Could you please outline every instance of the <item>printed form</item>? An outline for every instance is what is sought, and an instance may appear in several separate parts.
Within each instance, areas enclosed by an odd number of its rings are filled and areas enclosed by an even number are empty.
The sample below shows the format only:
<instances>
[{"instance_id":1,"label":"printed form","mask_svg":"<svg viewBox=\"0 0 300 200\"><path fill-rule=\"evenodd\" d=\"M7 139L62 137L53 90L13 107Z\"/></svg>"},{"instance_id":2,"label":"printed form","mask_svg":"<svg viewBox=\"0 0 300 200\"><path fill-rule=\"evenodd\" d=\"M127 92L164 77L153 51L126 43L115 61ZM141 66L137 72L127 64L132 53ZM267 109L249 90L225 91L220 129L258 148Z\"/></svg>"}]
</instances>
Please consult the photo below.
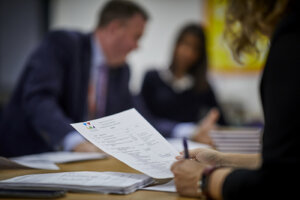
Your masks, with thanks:
<instances>
[{"instance_id":1,"label":"printed form","mask_svg":"<svg viewBox=\"0 0 300 200\"><path fill-rule=\"evenodd\" d=\"M118 159L133 168L151 177L159 179L172 178L173 174L170 170L171 165L175 161L175 157L179 154L159 133L156 129L154 129L134 108L126 111L106 117L86 122L70 124L89 141L105 152Z\"/></svg>"}]
</instances>

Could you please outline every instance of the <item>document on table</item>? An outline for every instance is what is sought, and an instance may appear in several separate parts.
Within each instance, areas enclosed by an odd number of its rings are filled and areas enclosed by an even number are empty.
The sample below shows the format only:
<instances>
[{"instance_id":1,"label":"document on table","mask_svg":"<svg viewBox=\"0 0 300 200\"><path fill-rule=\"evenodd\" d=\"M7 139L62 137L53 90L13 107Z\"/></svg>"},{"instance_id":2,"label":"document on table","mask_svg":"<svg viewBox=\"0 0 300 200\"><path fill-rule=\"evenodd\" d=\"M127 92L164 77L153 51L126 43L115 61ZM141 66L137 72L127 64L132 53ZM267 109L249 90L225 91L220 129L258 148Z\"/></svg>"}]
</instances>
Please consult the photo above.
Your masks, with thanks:
<instances>
[{"instance_id":1,"label":"document on table","mask_svg":"<svg viewBox=\"0 0 300 200\"><path fill-rule=\"evenodd\" d=\"M174 174L169 170L179 152L172 147L142 116L134 109L131 109L126 111L106 117L86 122L73 124L71 125L89 141L105 152L118 159L133 168L151 177L159 179L172 178Z\"/></svg>"},{"instance_id":2,"label":"document on table","mask_svg":"<svg viewBox=\"0 0 300 200\"><path fill-rule=\"evenodd\" d=\"M14 157L10 158L0 157L0 169L24 169L28 168L39 169L53 170L57 170L60 168L54 163L65 163L69 162L82 161L96 159L103 159L107 157L106 155L102 153L84 152L66 152L60 151L62 152L49 152L38 154L27 155L18 157Z\"/></svg>"},{"instance_id":3,"label":"document on table","mask_svg":"<svg viewBox=\"0 0 300 200\"><path fill-rule=\"evenodd\" d=\"M49 152L37 154L28 155L17 157L10 158L10 160L17 161L46 161L56 163L66 163L71 162L82 161L98 159L103 159L107 157L106 154L102 153L90 152L72 152L62 151L58 151L56 152Z\"/></svg>"},{"instance_id":4,"label":"document on table","mask_svg":"<svg viewBox=\"0 0 300 200\"><path fill-rule=\"evenodd\" d=\"M173 147L179 151L184 151L183 142L182 143L182 138L168 138L167 140ZM212 147L208 145L201 143L196 142L189 140L187 140L189 150L199 148L204 148L208 149L207 148L211 149Z\"/></svg>"},{"instance_id":5,"label":"document on table","mask_svg":"<svg viewBox=\"0 0 300 200\"><path fill-rule=\"evenodd\" d=\"M35 174L20 176L5 180L0 181L0 188L5 189L22 189L45 190L66 190L74 192L95 192L106 193L127 194L131 193L150 184L154 181L151 177L141 174L126 173L116 172L104 172L82 171L76 172L65 172L57 173Z\"/></svg>"},{"instance_id":6,"label":"document on table","mask_svg":"<svg viewBox=\"0 0 300 200\"><path fill-rule=\"evenodd\" d=\"M46 161L25 161L11 160L4 157L0 157L0 169L29 169L27 168L36 169L41 169L54 170L58 170L59 168L57 165L52 162Z\"/></svg>"},{"instance_id":7,"label":"document on table","mask_svg":"<svg viewBox=\"0 0 300 200\"><path fill-rule=\"evenodd\" d=\"M158 185L150 186L140 189L142 190L158 191L169 192L176 192L176 188L175 185L174 180L172 180L168 182L167 183Z\"/></svg>"}]
</instances>

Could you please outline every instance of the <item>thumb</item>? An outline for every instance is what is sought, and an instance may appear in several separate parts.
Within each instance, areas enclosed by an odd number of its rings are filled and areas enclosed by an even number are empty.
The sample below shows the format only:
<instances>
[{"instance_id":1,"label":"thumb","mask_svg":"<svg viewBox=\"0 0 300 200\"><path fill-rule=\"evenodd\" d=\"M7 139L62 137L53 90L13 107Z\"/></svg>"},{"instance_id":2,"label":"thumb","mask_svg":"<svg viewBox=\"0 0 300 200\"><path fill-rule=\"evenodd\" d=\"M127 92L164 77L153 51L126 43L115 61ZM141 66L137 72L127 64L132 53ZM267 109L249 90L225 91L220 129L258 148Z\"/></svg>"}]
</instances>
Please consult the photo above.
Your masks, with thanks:
<instances>
[{"instance_id":1,"label":"thumb","mask_svg":"<svg viewBox=\"0 0 300 200\"><path fill-rule=\"evenodd\" d=\"M204 128L209 128L214 126L219 118L220 114L217 108L212 108L201 122L200 125Z\"/></svg>"},{"instance_id":2,"label":"thumb","mask_svg":"<svg viewBox=\"0 0 300 200\"><path fill-rule=\"evenodd\" d=\"M196 155L200 153L204 150L200 148L195 148L197 149L193 149L189 150L189 154L190 158L195 158L198 156Z\"/></svg>"},{"instance_id":3,"label":"thumb","mask_svg":"<svg viewBox=\"0 0 300 200\"><path fill-rule=\"evenodd\" d=\"M212 123L216 123L216 122L219 118L220 117L220 113L218 109L216 108L212 108L207 115L206 119L210 122Z\"/></svg>"}]
</instances>

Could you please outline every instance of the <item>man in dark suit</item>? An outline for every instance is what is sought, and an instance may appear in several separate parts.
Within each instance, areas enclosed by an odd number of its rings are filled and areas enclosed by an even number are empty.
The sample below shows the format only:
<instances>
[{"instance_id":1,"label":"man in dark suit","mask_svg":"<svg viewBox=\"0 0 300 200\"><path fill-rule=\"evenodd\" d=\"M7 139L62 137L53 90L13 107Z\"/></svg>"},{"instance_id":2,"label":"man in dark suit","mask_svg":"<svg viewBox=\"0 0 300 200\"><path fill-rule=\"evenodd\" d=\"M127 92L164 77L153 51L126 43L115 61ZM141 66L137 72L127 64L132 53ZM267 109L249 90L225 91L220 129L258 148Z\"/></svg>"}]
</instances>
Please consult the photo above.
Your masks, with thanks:
<instances>
[{"instance_id":1,"label":"man in dark suit","mask_svg":"<svg viewBox=\"0 0 300 200\"><path fill-rule=\"evenodd\" d=\"M59 150L88 151L97 151L96 147L83 139L69 124L73 122L83 121L108 115L128 109L133 106L132 97L128 89L129 75L129 68L125 61L128 53L137 48L138 40L142 36L148 17L145 11L133 2L116 0L107 3L100 14L98 25L94 32L89 35L71 31L57 31L49 33L41 44L33 53L28 60L23 73L9 103L4 110L3 117L0 127L0 156L14 156Z\"/></svg>"}]
</instances>

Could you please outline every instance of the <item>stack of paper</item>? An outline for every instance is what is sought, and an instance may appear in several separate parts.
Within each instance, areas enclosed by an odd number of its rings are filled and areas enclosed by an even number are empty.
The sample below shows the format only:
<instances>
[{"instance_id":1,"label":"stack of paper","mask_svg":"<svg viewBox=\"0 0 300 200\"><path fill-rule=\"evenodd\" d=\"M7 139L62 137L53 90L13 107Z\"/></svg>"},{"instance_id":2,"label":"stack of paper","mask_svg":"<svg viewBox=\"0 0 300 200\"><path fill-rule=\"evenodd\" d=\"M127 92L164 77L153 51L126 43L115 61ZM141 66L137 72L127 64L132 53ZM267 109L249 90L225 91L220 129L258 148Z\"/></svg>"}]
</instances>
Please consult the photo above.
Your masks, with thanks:
<instances>
[{"instance_id":1,"label":"stack of paper","mask_svg":"<svg viewBox=\"0 0 300 200\"><path fill-rule=\"evenodd\" d=\"M216 147L216 149L222 152L241 153L259 153L261 148L261 130L259 129L247 129L243 128L245 129L219 130L214 130L210 132L210 135Z\"/></svg>"},{"instance_id":2,"label":"stack of paper","mask_svg":"<svg viewBox=\"0 0 300 200\"><path fill-rule=\"evenodd\" d=\"M152 178L142 174L125 173L117 172L101 172L81 171L79 172L66 172L58 173L36 174L21 176L1 181L0 182L0 188L5 189L14 189L55 190L65 190L73 192L87 192L108 193L123 194L127 194L131 193L152 183L153 179Z\"/></svg>"}]
</instances>

